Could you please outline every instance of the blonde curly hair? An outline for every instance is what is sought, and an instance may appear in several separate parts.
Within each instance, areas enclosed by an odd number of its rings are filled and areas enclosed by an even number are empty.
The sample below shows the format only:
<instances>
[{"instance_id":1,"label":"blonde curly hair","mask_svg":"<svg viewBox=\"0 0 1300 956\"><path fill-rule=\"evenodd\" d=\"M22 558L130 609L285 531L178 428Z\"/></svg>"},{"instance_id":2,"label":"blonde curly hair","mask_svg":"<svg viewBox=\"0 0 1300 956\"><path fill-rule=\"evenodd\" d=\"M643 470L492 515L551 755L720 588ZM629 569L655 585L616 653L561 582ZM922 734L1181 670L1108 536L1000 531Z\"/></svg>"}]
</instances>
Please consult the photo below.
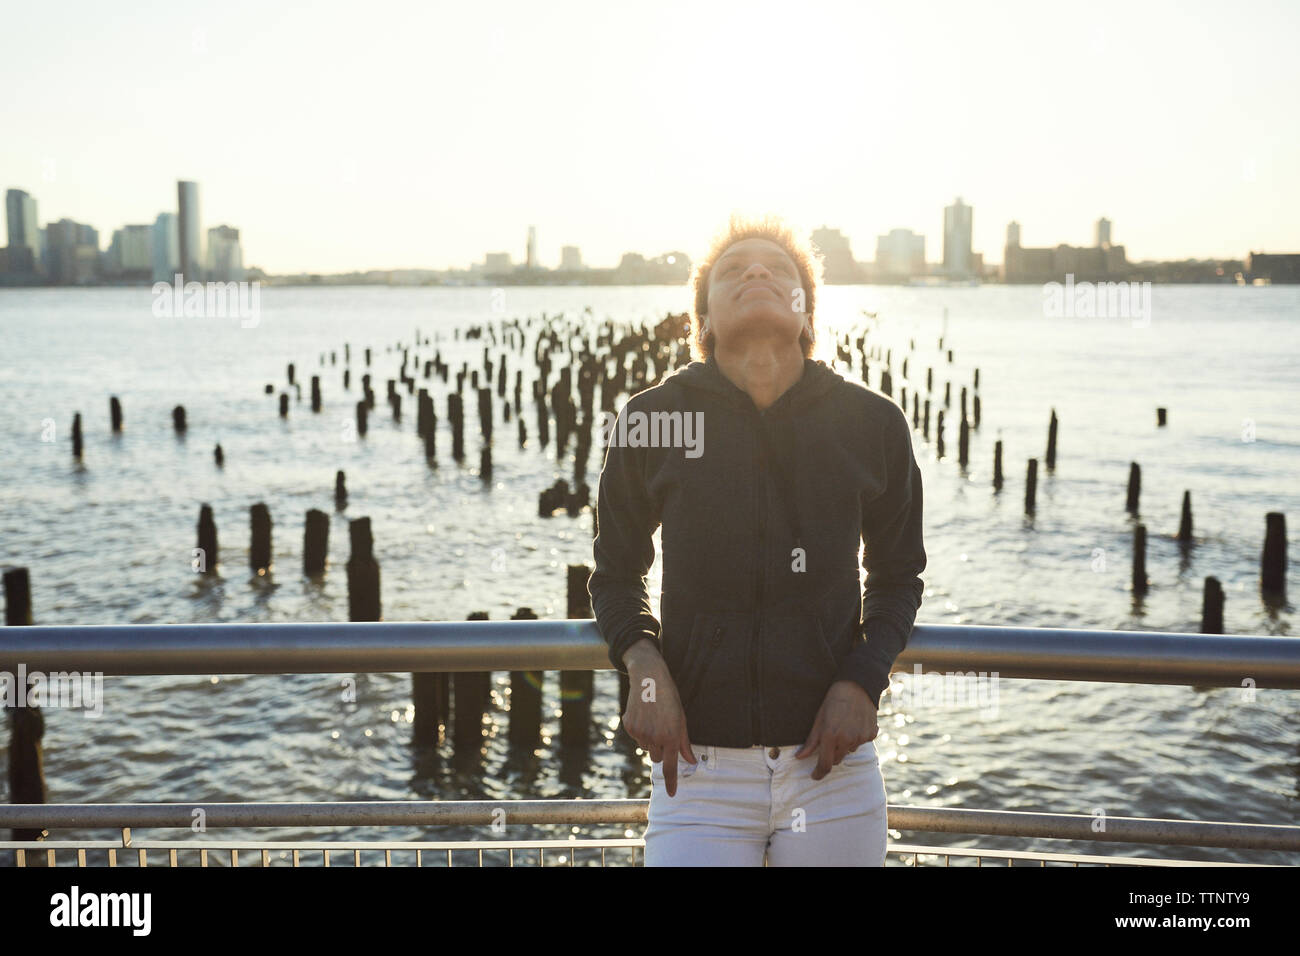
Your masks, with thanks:
<instances>
[{"instance_id":1,"label":"blonde curly hair","mask_svg":"<svg viewBox=\"0 0 1300 956\"><path fill-rule=\"evenodd\" d=\"M728 223L712 239L705 254L696 261L690 282L694 290L694 307L691 314L690 345L692 359L705 362L713 352L713 333L701 336L703 317L707 312L709 281L713 267L730 246L739 241L751 238L767 239L783 247L796 266L804 292L811 334L801 333L800 340L804 356L811 357L814 350L816 293L822 281L823 263L808 237L802 235L785 219L775 214L753 215L732 212Z\"/></svg>"}]
</instances>

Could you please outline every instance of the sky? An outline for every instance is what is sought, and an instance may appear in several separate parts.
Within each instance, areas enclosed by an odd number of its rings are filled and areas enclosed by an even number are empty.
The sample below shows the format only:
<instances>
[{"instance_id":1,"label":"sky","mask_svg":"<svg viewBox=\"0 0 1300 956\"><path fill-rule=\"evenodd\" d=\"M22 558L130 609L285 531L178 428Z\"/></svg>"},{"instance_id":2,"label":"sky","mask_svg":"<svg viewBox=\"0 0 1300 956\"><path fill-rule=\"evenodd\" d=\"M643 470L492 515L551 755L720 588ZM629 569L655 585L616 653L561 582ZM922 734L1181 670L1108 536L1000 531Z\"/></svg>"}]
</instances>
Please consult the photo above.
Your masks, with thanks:
<instances>
[{"instance_id":1,"label":"sky","mask_svg":"<svg viewBox=\"0 0 1300 956\"><path fill-rule=\"evenodd\" d=\"M1240 258L1250 251L1300 251L1299 4L1173 2L1019 3L729 2L593 3L409 2L184 2L0 0L0 189L21 188L36 196L41 223L67 217L96 226L106 248L113 229L175 209L178 178L200 182L202 228L224 223L240 228L245 262L273 273L465 267L496 250L523 260L528 225L536 226L539 262L554 267L563 245L577 245L589 266L612 267L625 251L699 253L733 210L779 213L801 228L839 227L859 260L872 260L877 236L899 227L925 234L927 260L941 260L943 208L959 196L974 207L974 250L1000 263L1007 221L1017 220L1025 246L1091 245L1096 218L1106 216L1129 259Z\"/></svg>"}]
</instances>

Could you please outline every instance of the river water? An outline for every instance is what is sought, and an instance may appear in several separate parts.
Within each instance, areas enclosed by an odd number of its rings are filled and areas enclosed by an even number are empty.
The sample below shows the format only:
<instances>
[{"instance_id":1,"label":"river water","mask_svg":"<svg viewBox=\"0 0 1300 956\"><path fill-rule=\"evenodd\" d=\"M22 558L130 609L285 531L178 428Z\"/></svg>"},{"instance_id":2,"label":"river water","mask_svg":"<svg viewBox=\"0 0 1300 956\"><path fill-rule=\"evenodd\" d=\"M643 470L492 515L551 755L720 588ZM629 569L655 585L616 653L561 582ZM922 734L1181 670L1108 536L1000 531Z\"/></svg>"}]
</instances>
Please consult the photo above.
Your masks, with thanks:
<instances>
[{"instance_id":1,"label":"river water","mask_svg":"<svg viewBox=\"0 0 1300 956\"><path fill-rule=\"evenodd\" d=\"M317 583L300 575L303 512L314 506L333 514L334 471L348 472L348 517L371 516L387 620L461 620L478 609L502 620L524 605L548 619L565 615L565 565L591 562L592 515L537 517L537 493L573 468L537 446L530 388L535 367L523 365L527 448L498 420L491 485L477 477L477 415L467 401L467 462L452 462L444 386L433 387L440 428L438 468L426 467L414 429L414 402L404 394L403 424L392 423L382 396L401 359L392 344L435 335L445 362L481 367L483 340L454 340L454 328L544 315L651 324L691 303L680 288L362 288L262 288L256 326L231 318L157 317L149 289L44 289L0 291L0 565L30 567L36 623L93 624L347 620L347 528L336 516L330 537L331 570ZM937 393L953 382L944 460L916 433L925 490L926 591L918 622L1198 631L1203 579L1215 574L1226 589L1225 630L1242 634L1294 634L1294 609L1268 610L1257 593L1266 512L1300 515L1300 288L1155 287L1148 319L1050 316L1039 287L921 288L828 286L818 298L819 346L830 350L834 332L869 330L868 341L893 348L896 391L905 354L914 384L933 366ZM617 739L617 676L596 673L595 746L583 767L561 764L558 747L558 674L547 675L545 739L533 764L507 759L506 674L496 673L491 727L481 770L413 752L409 674L358 675L356 701L345 701L336 675L105 678L104 718L92 721L76 710L46 709L45 762L50 802L303 801L649 796L649 759ZM891 804L1295 824L1300 789L1296 692L1085 683L1000 680L995 707L883 698L878 745ZM1150 593L1136 603L1128 586L1133 520L1123 509L1130 460L1141 463ZM275 522L275 572L266 580L248 573L248 505L266 501ZM222 548L219 580L204 584L190 568L199 504L213 504ZM964 473L956 464L958 392L979 368L982 417ZM365 441L347 441L367 344L378 398ZM1069 844L894 833L905 842L1065 850ZM286 363L295 361L304 396L282 421L265 383L284 388ZM1174 540L1184 490L1191 490L1196 542L1185 560ZM1186 848L1183 858L1299 862L1283 855ZM1036 516L1022 514L1025 459L1040 458ZM1056 471L1042 465L1050 410L1060 418ZM82 412L86 447L80 465L69 454L69 427L75 411ZM992 446L1003 439L1006 486L991 492ZM109 433L108 396L121 398L126 430ZM310 375L322 374L324 411L310 413ZM178 440L169 413L178 402L188 409L188 434ZM353 389L342 390L343 342L352 343ZM387 834L412 839L472 834L411 829ZM510 356L509 385L533 346ZM376 837L377 833L338 828L337 839ZM598 442L587 472L594 490L600 459ZM334 350L340 364L320 368L320 353ZM211 449L220 441L226 466L215 469ZM1168 426L1156 428L1156 406L1168 408ZM287 840L304 833L281 829L262 836ZM596 828L581 835L623 835L622 828ZM657 608L659 562L649 576Z\"/></svg>"}]
</instances>

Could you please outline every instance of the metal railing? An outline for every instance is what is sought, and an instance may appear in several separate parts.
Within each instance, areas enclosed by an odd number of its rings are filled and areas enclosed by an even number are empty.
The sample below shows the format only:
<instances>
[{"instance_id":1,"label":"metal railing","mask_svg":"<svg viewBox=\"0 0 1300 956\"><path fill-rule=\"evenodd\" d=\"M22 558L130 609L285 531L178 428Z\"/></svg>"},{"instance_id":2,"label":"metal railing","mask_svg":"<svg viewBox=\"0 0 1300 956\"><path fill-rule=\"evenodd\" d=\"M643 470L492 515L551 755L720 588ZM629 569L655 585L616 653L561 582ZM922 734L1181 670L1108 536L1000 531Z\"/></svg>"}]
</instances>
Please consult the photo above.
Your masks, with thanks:
<instances>
[{"instance_id":1,"label":"metal railing","mask_svg":"<svg viewBox=\"0 0 1300 956\"><path fill-rule=\"evenodd\" d=\"M487 671L491 670L609 670L607 647L593 621L311 623L16 627L0 630L0 670L140 675ZM352 826L361 827L491 826L504 816L513 825L645 825L646 800L524 800L520 801L404 801L369 803L0 805L0 828L118 829L122 839L102 841L0 841L0 851L13 850L18 865L31 865L33 853L50 866L75 851L77 866L88 865L87 851L103 851L107 865L116 866L118 854L134 852L138 865L148 865L149 851L166 852L168 865L177 866L181 854L194 854L204 866L215 853L237 866L240 853L260 855L262 865L317 858L328 867L332 854L343 854L362 866L362 854L383 856L385 866L404 853L421 866L427 853L451 866L457 853L484 864L484 853L516 866L515 853L576 865L578 850L591 851L590 861L636 863L641 839L509 840L497 836L471 841L329 841L135 840L131 828L190 828L196 806L204 810L207 828ZM996 673L999 677L1289 689L1300 688L1300 642L1292 638L961 625L917 625L895 668L921 667L922 672ZM888 827L898 831L1300 852L1300 826L1108 817L1104 832L1096 833L1093 816L889 805ZM1217 865L1187 860L892 844L889 854L914 866L932 860L1075 865Z\"/></svg>"}]
</instances>

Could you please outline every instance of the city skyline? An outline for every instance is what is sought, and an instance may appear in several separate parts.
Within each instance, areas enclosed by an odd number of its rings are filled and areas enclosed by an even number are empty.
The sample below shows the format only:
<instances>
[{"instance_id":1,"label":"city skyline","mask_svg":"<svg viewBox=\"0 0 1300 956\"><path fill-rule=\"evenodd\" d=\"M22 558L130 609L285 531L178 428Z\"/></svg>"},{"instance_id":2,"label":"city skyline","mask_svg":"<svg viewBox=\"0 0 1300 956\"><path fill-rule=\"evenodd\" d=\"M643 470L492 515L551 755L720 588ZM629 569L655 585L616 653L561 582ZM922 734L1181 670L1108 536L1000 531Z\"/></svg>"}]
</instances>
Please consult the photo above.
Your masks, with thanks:
<instances>
[{"instance_id":1,"label":"city skyline","mask_svg":"<svg viewBox=\"0 0 1300 956\"><path fill-rule=\"evenodd\" d=\"M903 227L924 238L932 259L942 245L942 206L960 195L977 207L971 245L995 262L1011 220L1055 242L1088 245L1098 215L1113 218L1133 260L1239 257L1251 249L1288 251L1300 245L1299 131L1286 119L1297 80L1289 43L1300 12L1283 4L1252 4L1230 19L1205 3L1174 19L1157 9L1100 3L1083 27L1066 12L1013 3L994 16L955 3L930 12L821 3L807 8L721 3L698 10L672 3L631 15L596 4L569 4L561 12L501 4L466 9L379 2L361 20L330 1L312 18L235 0L177 10L130 3L108 10L85 2L58 9L29 5L6 14L15 38L0 69L13 93L0 104L0 176L40 198L43 222L73 218L107 232L174 206L176 179L204 183L205 204L240 225L249 263L273 273L464 267L488 250L523 258L520 224L537 223L536 260L557 263L564 245L578 245L587 263L613 266L626 249L698 251L733 209L779 212L807 229L829 222L853 239L856 259L871 259L876 238ZM52 46L74 67L31 84ZM807 71L801 83L762 80L793 68ZM149 49L150 56L120 58L120 49ZM138 107L104 110L100 100ZM96 97L80 95L93 78ZM65 30L68 15L85 29Z\"/></svg>"}]
</instances>

